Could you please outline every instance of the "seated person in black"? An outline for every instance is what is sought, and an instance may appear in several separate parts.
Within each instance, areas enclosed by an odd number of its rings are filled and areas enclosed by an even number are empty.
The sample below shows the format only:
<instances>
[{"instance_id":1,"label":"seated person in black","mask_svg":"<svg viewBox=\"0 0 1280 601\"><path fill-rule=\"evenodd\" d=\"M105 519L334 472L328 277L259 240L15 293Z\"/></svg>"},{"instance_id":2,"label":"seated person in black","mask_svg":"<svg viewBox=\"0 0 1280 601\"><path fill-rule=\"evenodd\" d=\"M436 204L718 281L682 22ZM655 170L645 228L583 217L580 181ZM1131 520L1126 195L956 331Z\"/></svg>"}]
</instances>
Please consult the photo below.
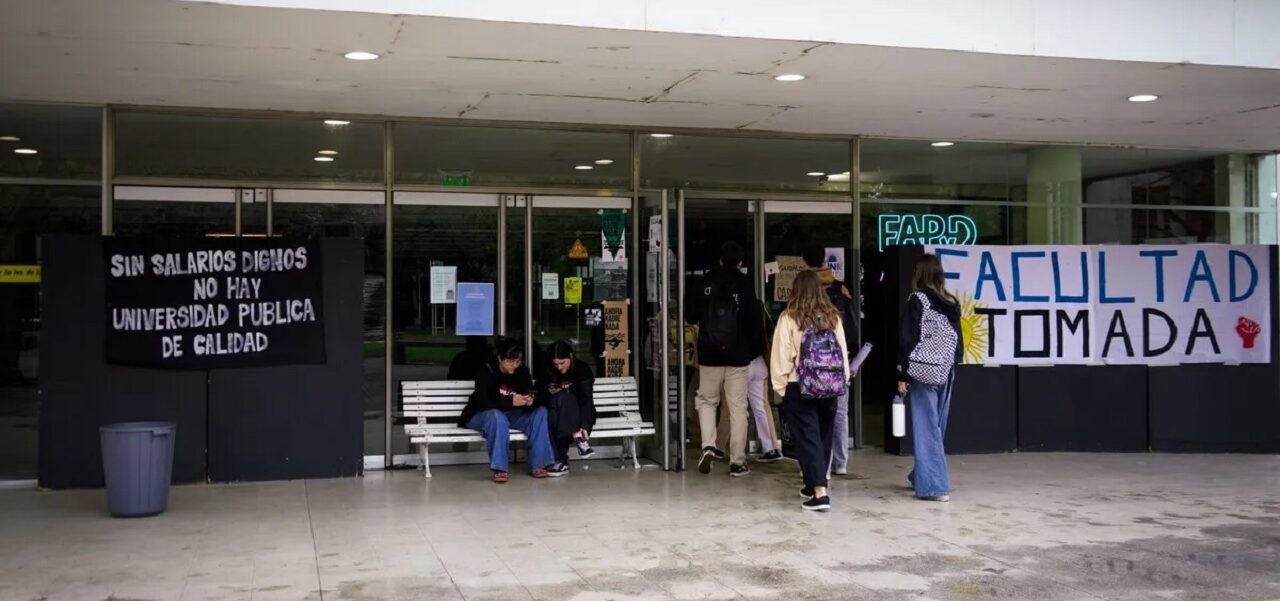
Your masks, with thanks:
<instances>
[{"instance_id":1,"label":"seated person in black","mask_svg":"<svg viewBox=\"0 0 1280 601\"><path fill-rule=\"evenodd\" d=\"M480 367L475 376L475 388L458 422L460 426L481 432L486 440L494 482L503 483L508 481L508 453L510 429L520 430L527 438L530 472L534 478L547 477L547 469L554 461L548 432L546 408L536 405L532 380L528 369L524 365L523 345L519 340L503 338L497 341L497 359Z\"/></svg>"},{"instance_id":2,"label":"seated person in black","mask_svg":"<svg viewBox=\"0 0 1280 601\"><path fill-rule=\"evenodd\" d=\"M588 442L595 420L593 393L594 375L587 365L575 359L572 346L567 341L557 341L551 346L546 373L540 378L538 392L542 399L539 404L548 408L548 421L556 462L548 471L549 476L559 476L568 474L568 448L576 442L581 456L588 457L594 453Z\"/></svg>"}]
</instances>

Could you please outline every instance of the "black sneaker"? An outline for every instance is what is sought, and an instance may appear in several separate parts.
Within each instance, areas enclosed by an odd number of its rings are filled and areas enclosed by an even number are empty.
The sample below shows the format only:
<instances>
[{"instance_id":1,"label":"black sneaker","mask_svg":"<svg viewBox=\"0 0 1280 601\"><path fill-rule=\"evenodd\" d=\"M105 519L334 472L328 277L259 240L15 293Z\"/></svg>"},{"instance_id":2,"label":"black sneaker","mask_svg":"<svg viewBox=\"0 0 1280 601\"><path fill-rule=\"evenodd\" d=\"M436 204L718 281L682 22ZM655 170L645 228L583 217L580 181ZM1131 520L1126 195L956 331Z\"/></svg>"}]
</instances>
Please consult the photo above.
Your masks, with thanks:
<instances>
[{"instance_id":1,"label":"black sneaker","mask_svg":"<svg viewBox=\"0 0 1280 601\"><path fill-rule=\"evenodd\" d=\"M812 499L814 496L814 490L810 487L803 487L799 493L801 498L808 500Z\"/></svg>"},{"instance_id":2,"label":"black sneaker","mask_svg":"<svg viewBox=\"0 0 1280 601\"><path fill-rule=\"evenodd\" d=\"M715 450L714 447L704 447L698 466L698 471L703 474L709 474L713 463L716 458Z\"/></svg>"},{"instance_id":3,"label":"black sneaker","mask_svg":"<svg viewBox=\"0 0 1280 601\"><path fill-rule=\"evenodd\" d=\"M567 475L570 473L570 469L568 465L563 463L556 463L546 469L547 475L549 477L559 477Z\"/></svg>"},{"instance_id":4,"label":"black sneaker","mask_svg":"<svg viewBox=\"0 0 1280 601\"><path fill-rule=\"evenodd\" d=\"M584 438L575 438L574 440L578 450L580 457L585 458L591 457L595 454L595 450L590 445L588 439Z\"/></svg>"},{"instance_id":5,"label":"black sneaker","mask_svg":"<svg viewBox=\"0 0 1280 601\"><path fill-rule=\"evenodd\" d=\"M784 458L782 454L777 450L775 449L762 454L757 457L755 461L762 463L769 463L778 461Z\"/></svg>"},{"instance_id":6,"label":"black sneaker","mask_svg":"<svg viewBox=\"0 0 1280 601\"><path fill-rule=\"evenodd\" d=\"M744 464L731 464L729 468L729 475L732 477L739 477L747 475L750 473L750 469Z\"/></svg>"},{"instance_id":7,"label":"black sneaker","mask_svg":"<svg viewBox=\"0 0 1280 601\"><path fill-rule=\"evenodd\" d=\"M715 447L709 447L714 455L716 461L724 461L728 459L728 456L726 452Z\"/></svg>"},{"instance_id":8,"label":"black sneaker","mask_svg":"<svg viewBox=\"0 0 1280 601\"><path fill-rule=\"evenodd\" d=\"M825 511L829 510L831 506L829 496L823 496L809 499L802 504L802 509L810 511Z\"/></svg>"}]
</instances>

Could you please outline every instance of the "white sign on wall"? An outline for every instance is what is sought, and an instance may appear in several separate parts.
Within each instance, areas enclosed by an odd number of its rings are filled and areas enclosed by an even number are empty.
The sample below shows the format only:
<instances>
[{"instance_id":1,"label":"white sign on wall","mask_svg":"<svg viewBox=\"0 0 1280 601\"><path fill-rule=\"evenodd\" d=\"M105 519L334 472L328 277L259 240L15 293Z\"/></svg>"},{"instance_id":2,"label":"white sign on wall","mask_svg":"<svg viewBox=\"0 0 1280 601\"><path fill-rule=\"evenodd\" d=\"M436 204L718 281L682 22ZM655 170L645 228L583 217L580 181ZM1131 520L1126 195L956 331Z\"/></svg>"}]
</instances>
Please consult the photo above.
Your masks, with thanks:
<instances>
[{"instance_id":1,"label":"white sign on wall","mask_svg":"<svg viewBox=\"0 0 1280 601\"><path fill-rule=\"evenodd\" d=\"M430 266L430 303L435 304L456 304L456 296L457 266Z\"/></svg>"},{"instance_id":2,"label":"white sign on wall","mask_svg":"<svg viewBox=\"0 0 1280 601\"><path fill-rule=\"evenodd\" d=\"M1023 365L1070 364L1270 363L1271 302L1270 255L1265 245L1191 245L1093 246L944 246L926 247L942 259L948 289L961 300L966 363Z\"/></svg>"},{"instance_id":3,"label":"white sign on wall","mask_svg":"<svg viewBox=\"0 0 1280 601\"><path fill-rule=\"evenodd\" d=\"M826 263L833 273L834 278L838 281L845 282L845 252L844 248L825 248L824 254Z\"/></svg>"}]
</instances>

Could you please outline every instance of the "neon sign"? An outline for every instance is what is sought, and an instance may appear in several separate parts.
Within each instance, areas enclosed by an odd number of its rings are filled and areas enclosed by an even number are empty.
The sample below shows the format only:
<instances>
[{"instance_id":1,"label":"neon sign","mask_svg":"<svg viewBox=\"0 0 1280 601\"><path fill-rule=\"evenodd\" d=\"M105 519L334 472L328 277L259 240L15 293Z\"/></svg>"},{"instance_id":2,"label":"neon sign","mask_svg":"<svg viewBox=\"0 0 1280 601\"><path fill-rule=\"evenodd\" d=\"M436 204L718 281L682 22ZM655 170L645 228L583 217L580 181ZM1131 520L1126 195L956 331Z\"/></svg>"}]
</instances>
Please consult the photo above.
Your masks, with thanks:
<instances>
[{"instance_id":1,"label":"neon sign","mask_svg":"<svg viewBox=\"0 0 1280 601\"><path fill-rule=\"evenodd\" d=\"M878 222L879 231L878 240L879 249L883 250L886 246L899 245L944 245L973 244L977 243L978 229L976 223L971 217L964 215L912 214L880 214Z\"/></svg>"}]
</instances>

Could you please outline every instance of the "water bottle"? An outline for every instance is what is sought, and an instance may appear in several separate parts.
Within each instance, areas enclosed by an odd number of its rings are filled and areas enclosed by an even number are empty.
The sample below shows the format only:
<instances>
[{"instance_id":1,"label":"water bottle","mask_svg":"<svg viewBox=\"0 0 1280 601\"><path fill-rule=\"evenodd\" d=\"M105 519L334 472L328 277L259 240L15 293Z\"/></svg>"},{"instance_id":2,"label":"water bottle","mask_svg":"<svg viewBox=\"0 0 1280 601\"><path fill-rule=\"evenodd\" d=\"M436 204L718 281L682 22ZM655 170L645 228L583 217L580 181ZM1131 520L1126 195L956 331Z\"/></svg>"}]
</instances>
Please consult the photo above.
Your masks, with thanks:
<instances>
[{"instance_id":1,"label":"water bottle","mask_svg":"<svg viewBox=\"0 0 1280 601\"><path fill-rule=\"evenodd\" d=\"M902 395L896 395L892 402L892 432L893 436L899 438L904 437L906 433L905 416L905 404Z\"/></svg>"}]
</instances>

